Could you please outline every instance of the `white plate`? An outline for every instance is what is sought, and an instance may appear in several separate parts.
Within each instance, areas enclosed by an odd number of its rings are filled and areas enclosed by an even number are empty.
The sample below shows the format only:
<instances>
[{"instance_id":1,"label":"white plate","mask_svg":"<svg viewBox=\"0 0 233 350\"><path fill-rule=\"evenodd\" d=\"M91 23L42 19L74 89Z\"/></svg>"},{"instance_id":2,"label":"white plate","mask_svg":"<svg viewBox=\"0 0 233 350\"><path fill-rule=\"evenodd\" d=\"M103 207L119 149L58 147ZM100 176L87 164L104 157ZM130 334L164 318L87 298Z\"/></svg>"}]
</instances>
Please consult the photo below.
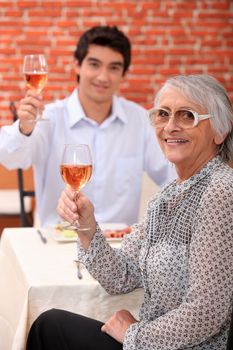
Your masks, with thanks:
<instances>
[{"instance_id":1,"label":"white plate","mask_svg":"<svg viewBox=\"0 0 233 350\"><path fill-rule=\"evenodd\" d=\"M51 230L51 235L54 240L61 243L72 242L76 242L77 240L77 235L74 231L70 230L61 230L54 228L52 229ZM124 223L102 223L100 224L99 224L102 231L106 231L109 230L113 231L122 230L129 226ZM107 241L112 242L121 242L122 238L107 238ZM73 234L71 233L74 232Z\"/></svg>"},{"instance_id":2,"label":"white plate","mask_svg":"<svg viewBox=\"0 0 233 350\"><path fill-rule=\"evenodd\" d=\"M106 230L110 230L114 231L119 230L124 230L128 225L124 223L100 223L99 225L101 229L101 230L105 231Z\"/></svg>"}]
</instances>

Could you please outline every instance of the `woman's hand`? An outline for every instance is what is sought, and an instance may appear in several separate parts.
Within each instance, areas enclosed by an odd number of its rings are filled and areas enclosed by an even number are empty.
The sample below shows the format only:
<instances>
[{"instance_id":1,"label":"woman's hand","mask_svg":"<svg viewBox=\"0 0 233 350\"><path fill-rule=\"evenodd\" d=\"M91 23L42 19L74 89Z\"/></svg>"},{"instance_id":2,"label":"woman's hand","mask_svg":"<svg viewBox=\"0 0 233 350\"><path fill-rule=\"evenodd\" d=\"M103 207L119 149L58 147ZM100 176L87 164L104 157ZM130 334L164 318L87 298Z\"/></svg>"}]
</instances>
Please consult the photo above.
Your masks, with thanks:
<instances>
[{"instance_id":1,"label":"woman's hand","mask_svg":"<svg viewBox=\"0 0 233 350\"><path fill-rule=\"evenodd\" d=\"M126 331L131 324L138 322L129 311L125 310L122 310L115 312L106 323L102 326L101 330L109 335L122 344L124 339Z\"/></svg>"},{"instance_id":2,"label":"woman's hand","mask_svg":"<svg viewBox=\"0 0 233 350\"><path fill-rule=\"evenodd\" d=\"M20 100L19 105L17 112L18 117L20 121L19 126L21 133L28 135L32 132L36 124L33 120L36 120L37 115L38 111L42 112L44 108L44 104L42 101L42 97L32 90L28 90L25 97L24 98Z\"/></svg>"},{"instance_id":3,"label":"woman's hand","mask_svg":"<svg viewBox=\"0 0 233 350\"><path fill-rule=\"evenodd\" d=\"M72 224L73 222L78 221L81 226L90 227L90 230L84 231L77 231L82 245L86 249L87 249L96 231L96 222L94 214L94 208L92 204L81 192L77 193L67 186L60 196L57 207L57 211L60 217L66 221Z\"/></svg>"}]
</instances>

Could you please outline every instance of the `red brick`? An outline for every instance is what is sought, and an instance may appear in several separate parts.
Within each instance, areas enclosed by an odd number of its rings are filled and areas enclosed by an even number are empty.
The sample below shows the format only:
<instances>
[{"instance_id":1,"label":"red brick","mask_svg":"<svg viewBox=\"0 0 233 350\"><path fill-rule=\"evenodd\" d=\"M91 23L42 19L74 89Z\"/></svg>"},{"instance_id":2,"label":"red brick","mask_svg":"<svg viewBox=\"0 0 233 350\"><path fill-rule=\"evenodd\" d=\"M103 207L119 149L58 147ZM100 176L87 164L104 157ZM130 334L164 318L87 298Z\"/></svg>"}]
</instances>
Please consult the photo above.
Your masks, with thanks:
<instances>
[{"instance_id":1,"label":"red brick","mask_svg":"<svg viewBox=\"0 0 233 350\"><path fill-rule=\"evenodd\" d=\"M193 64L205 65L207 66L216 62L216 57L212 56L213 55L207 57L203 57L203 55L198 55L198 57L185 57L184 59L184 63L187 65L195 65Z\"/></svg>"},{"instance_id":2,"label":"red brick","mask_svg":"<svg viewBox=\"0 0 233 350\"><path fill-rule=\"evenodd\" d=\"M154 74L154 69L152 68L146 67L142 68L144 67L134 67L131 69L131 73L137 74L141 74L146 75L146 74L151 75L149 74Z\"/></svg>"},{"instance_id":3,"label":"red brick","mask_svg":"<svg viewBox=\"0 0 233 350\"><path fill-rule=\"evenodd\" d=\"M10 19L5 20L0 22L0 27L4 28L7 27L19 27L20 25L21 24L15 21L15 20L10 17L7 17Z\"/></svg>"},{"instance_id":4,"label":"red brick","mask_svg":"<svg viewBox=\"0 0 233 350\"><path fill-rule=\"evenodd\" d=\"M208 71L211 75L212 74L221 73L219 74L224 75L226 72L226 68L221 66L217 67L214 67L210 68L209 66Z\"/></svg>"},{"instance_id":5,"label":"red brick","mask_svg":"<svg viewBox=\"0 0 233 350\"><path fill-rule=\"evenodd\" d=\"M186 45L191 45L195 44L196 40L196 38L190 38L186 37L182 38L178 37L179 38L175 37L173 40L173 44L176 45L183 45L188 46Z\"/></svg>"},{"instance_id":6,"label":"red brick","mask_svg":"<svg viewBox=\"0 0 233 350\"><path fill-rule=\"evenodd\" d=\"M196 27L212 28L217 29L215 28L220 28L225 29L226 27L226 22L225 20L221 20L221 16L220 18L219 16L220 19L217 21L209 21L211 20L207 21L208 20L202 21L204 20L200 21L196 21L195 24Z\"/></svg>"},{"instance_id":7,"label":"red brick","mask_svg":"<svg viewBox=\"0 0 233 350\"><path fill-rule=\"evenodd\" d=\"M201 42L201 46L208 47L208 46L215 47L221 47L222 45L222 41L220 40L202 40Z\"/></svg>"},{"instance_id":8,"label":"red brick","mask_svg":"<svg viewBox=\"0 0 233 350\"><path fill-rule=\"evenodd\" d=\"M177 18L185 19L186 18L193 18L193 11L175 11L172 16L172 17Z\"/></svg>"},{"instance_id":9,"label":"red brick","mask_svg":"<svg viewBox=\"0 0 233 350\"><path fill-rule=\"evenodd\" d=\"M4 17L20 17L22 16L22 12L17 10L8 10L10 11L6 11L4 14ZM2 7L2 2L1 5Z\"/></svg>"},{"instance_id":10,"label":"red brick","mask_svg":"<svg viewBox=\"0 0 233 350\"><path fill-rule=\"evenodd\" d=\"M196 2L197 1L192 1L188 0L190 1L183 1L179 4L180 3L176 3L175 8L178 9L184 10L185 9L195 9L197 5ZM174 4L171 5L173 6L168 6L166 7L170 7L174 8Z\"/></svg>"},{"instance_id":11,"label":"red brick","mask_svg":"<svg viewBox=\"0 0 233 350\"><path fill-rule=\"evenodd\" d=\"M31 47L35 45L40 47L43 48L49 47L50 43L50 39L49 41L46 36L39 36L35 35L35 36L28 37L27 39L22 39L16 40L16 46L17 44L19 48L20 46L20 50L23 47ZM44 51L44 49L41 50Z\"/></svg>"},{"instance_id":12,"label":"red brick","mask_svg":"<svg viewBox=\"0 0 233 350\"><path fill-rule=\"evenodd\" d=\"M193 55L195 53L194 49L184 48L172 48L170 49L169 49L167 53L171 54L172 55Z\"/></svg>"},{"instance_id":13,"label":"red brick","mask_svg":"<svg viewBox=\"0 0 233 350\"><path fill-rule=\"evenodd\" d=\"M18 0L17 3L17 7L22 8L27 7L25 8L35 7L37 5L37 1L35 0Z\"/></svg>"},{"instance_id":14,"label":"red brick","mask_svg":"<svg viewBox=\"0 0 233 350\"><path fill-rule=\"evenodd\" d=\"M233 14L229 12L224 12L226 13L222 12L220 14L218 10L217 12L206 12L200 13L196 16L201 19L206 19L204 20L209 19L207 20L212 19L221 19L225 21L228 19L232 19L233 15Z\"/></svg>"},{"instance_id":15,"label":"red brick","mask_svg":"<svg viewBox=\"0 0 233 350\"><path fill-rule=\"evenodd\" d=\"M9 9L9 1L7 1L1 0L1 7L4 8L2 7L7 8L8 7Z\"/></svg>"},{"instance_id":16,"label":"red brick","mask_svg":"<svg viewBox=\"0 0 233 350\"><path fill-rule=\"evenodd\" d=\"M155 10L157 13L157 11L161 6L160 1L154 2L156 1L148 2L150 1L146 1L141 5L143 9L150 10L148 9Z\"/></svg>"},{"instance_id":17,"label":"red brick","mask_svg":"<svg viewBox=\"0 0 233 350\"><path fill-rule=\"evenodd\" d=\"M33 9L28 11L28 16L31 17L40 17L44 18L49 17L60 17L62 13L60 8L53 8L51 5L51 9L46 8L46 12L44 9L45 8L37 9Z\"/></svg>"},{"instance_id":18,"label":"red brick","mask_svg":"<svg viewBox=\"0 0 233 350\"><path fill-rule=\"evenodd\" d=\"M227 10L230 9L230 1L226 1L222 2L217 1L212 3L211 4L211 8L221 10L219 9L225 10L223 9Z\"/></svg>"},{"instance_id":19,"label":"red brick","mask_svg":"<svg viewBox=\"0 0 233 350\"><path fill-rule=\"evenodd\" d=\"M8 35L11 39L12 41L12 37L13 38L19 34L19 31L17 29L13 28L4 28L3 26L3 29L0 29L0 33L1 39L3 36L8 37ZM1 27L1 23L0 25Z\"/></svg>"},{"instance_id":20,"label":"red brick","mask_svg":"<svg viewBox=\"0 0 233 350\"><path fill-rule=\"evenodd\" d=\"M15 48L5 47L7 48L1 48L0 46L0 55L4 54L7 55L15 54Z\"/></svg>"},{"instance_id":21,"label":"red brick","mask_svg":"<svg viewBox=\"0 0 233 350\"><path fill-rule=\"evenodd\" d=\"M191 67L193 68L185 68L185 74L189 75L192 74L204 74L206 73L204 69L202 68L197 68Z\"/></svg>"},{"instance_id":22,"label":"red brick","mask_svg":"<svg viewBox=\"0 0 233 350\"><path fill-rule=\"evenodd\" d=\"M168 76L171 75L178 75L180 72L180 70L176 68L171 68L167 69L160 69L158 70L159 74Z\"/></svg>"},{"instance_id":23,"label":"red brick","mask_svg":"<svg viewBox=\"0 0 233 350\"><path fill-rule=\"evenodd\" d=\"M31 20L27 23L26 24L27 27L32 27L32 28L34 27L39 28L44 27L49 28L52 24L52 20L48 20L47 18L47 20L43 18L43 20L41 19L29 19Z\"/></svg>"},{"instance_id":24,"label":"red brick","mask_svg":"<svg viewBox=\"0 0 233 350\"><path fill-rule=\"evenodd\" d=\"M180 29L182 28L173 29L171 26L171 29L168 29L168 35L170 35L171 37L182 36L180 37L186 36L185 29Z\"/></svg>"},{"instance_id":25,"label":"red brick","mask_svg":"<svg viewBox=\"0 0 233 350\"><path fill-rule=\"evenodd\" d=\"M78 7L79 9L83 7L92 7L93 5L92 1L90 0L91 1L83 0L85 1L78 0L78 3L77 0L69 1L67 0L66 3L66 7L72 7L70 8L74 7L76 8Z\"/></svg>"}]
</instances>

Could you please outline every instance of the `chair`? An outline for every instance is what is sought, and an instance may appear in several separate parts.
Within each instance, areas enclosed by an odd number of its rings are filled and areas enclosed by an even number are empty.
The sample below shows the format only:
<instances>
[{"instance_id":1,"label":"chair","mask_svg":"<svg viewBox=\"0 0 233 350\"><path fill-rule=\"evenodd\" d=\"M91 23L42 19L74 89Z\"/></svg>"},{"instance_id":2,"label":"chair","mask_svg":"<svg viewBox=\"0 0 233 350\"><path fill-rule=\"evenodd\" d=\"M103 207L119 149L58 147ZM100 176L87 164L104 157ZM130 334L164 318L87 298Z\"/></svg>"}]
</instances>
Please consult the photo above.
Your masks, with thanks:
<instances>
[{"instance_id":1,"label":"chair","mask_svg":"<svg viewBox=\"0 0 233 350\"><path fill-rule=\"evenodd\" d=\"M20 199L20 216L21 226L24 227L29 227L33 226L33 219L31 215L30 216L28 212L27 213L25 201L26 197L35 197L35 193L34 190L26 190L24 186L24 174L22 169L17 169L18 186Z\"/></svg>"},{"instance_id":2,"label":"chair","mask_svg":"<svg viewBox=\"0 0 233 350\"><path fill-rule=\"evenodd\" d=\"M233 310L232 308L232 313L230 326L229 333L228 337L227 346L226 350L233 350Z\"/></svg>"},{"instance_id":3,"label":"chair","mask_svg":"<svg viewBox=\"0 0 233 350\"><path fill-rule=\"evenodd\" d=\"M34 200L26 196L23 201L23 208L21 205L20 194L18 180L18 170L9 170L0 164L0 236L2 231L6 227L32 226L33 222ZM32 174L31 169L22 171L22 175L24 178L24 186L28 188L33 188Z\"/></svg>"},{"instance_id":4,"label":"chair","mask_svg":"<svg viewBox=\"0 0 233 350\"><path fill-rule=\"evenodd\" d=\"M33 220L31 216L26 209L25 199L28 197L35 197L35 193L34 190L26 190L24 184L24 170L20 168L17 171L18 186L20 199L20 216L21 226L26 227L34 226L33 225ZM13 120L15 121L18 119L17 112L15 105L15 104L12 100L10 103L10 110L13 116Z\"/></svg>"}]
</instances>

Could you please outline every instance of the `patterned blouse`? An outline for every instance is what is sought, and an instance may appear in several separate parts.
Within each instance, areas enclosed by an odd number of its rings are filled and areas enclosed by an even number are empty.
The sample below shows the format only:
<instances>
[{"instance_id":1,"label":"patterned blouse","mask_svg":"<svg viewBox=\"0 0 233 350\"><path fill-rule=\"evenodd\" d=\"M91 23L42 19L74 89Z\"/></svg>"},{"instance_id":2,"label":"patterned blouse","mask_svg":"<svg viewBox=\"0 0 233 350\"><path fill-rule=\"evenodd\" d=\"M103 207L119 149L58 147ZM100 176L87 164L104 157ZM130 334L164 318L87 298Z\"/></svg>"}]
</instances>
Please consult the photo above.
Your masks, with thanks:
<instances>
[{"instance_id":1,"label":"patterned blouse","mask_svg":"<svg viewBox=\"0 0 233 350\"><path fill-rule=\"evenodd\" d=\"M177 349L194 350L225 350L229 328L233 288L233 169L221 162L220 157L215 157L196 174L187 180L179 184L174 181L154 197L149 203L145 219L139 225L134 225L132 234L126 236L120 249L112 249L98 229L87 252L78 244L78 257L109 294L127 293L138 287L144 287L144 300L139 312L139 321L129 327L124 338L123 350L173 350Z\"/></svg>"}]
</instances>

